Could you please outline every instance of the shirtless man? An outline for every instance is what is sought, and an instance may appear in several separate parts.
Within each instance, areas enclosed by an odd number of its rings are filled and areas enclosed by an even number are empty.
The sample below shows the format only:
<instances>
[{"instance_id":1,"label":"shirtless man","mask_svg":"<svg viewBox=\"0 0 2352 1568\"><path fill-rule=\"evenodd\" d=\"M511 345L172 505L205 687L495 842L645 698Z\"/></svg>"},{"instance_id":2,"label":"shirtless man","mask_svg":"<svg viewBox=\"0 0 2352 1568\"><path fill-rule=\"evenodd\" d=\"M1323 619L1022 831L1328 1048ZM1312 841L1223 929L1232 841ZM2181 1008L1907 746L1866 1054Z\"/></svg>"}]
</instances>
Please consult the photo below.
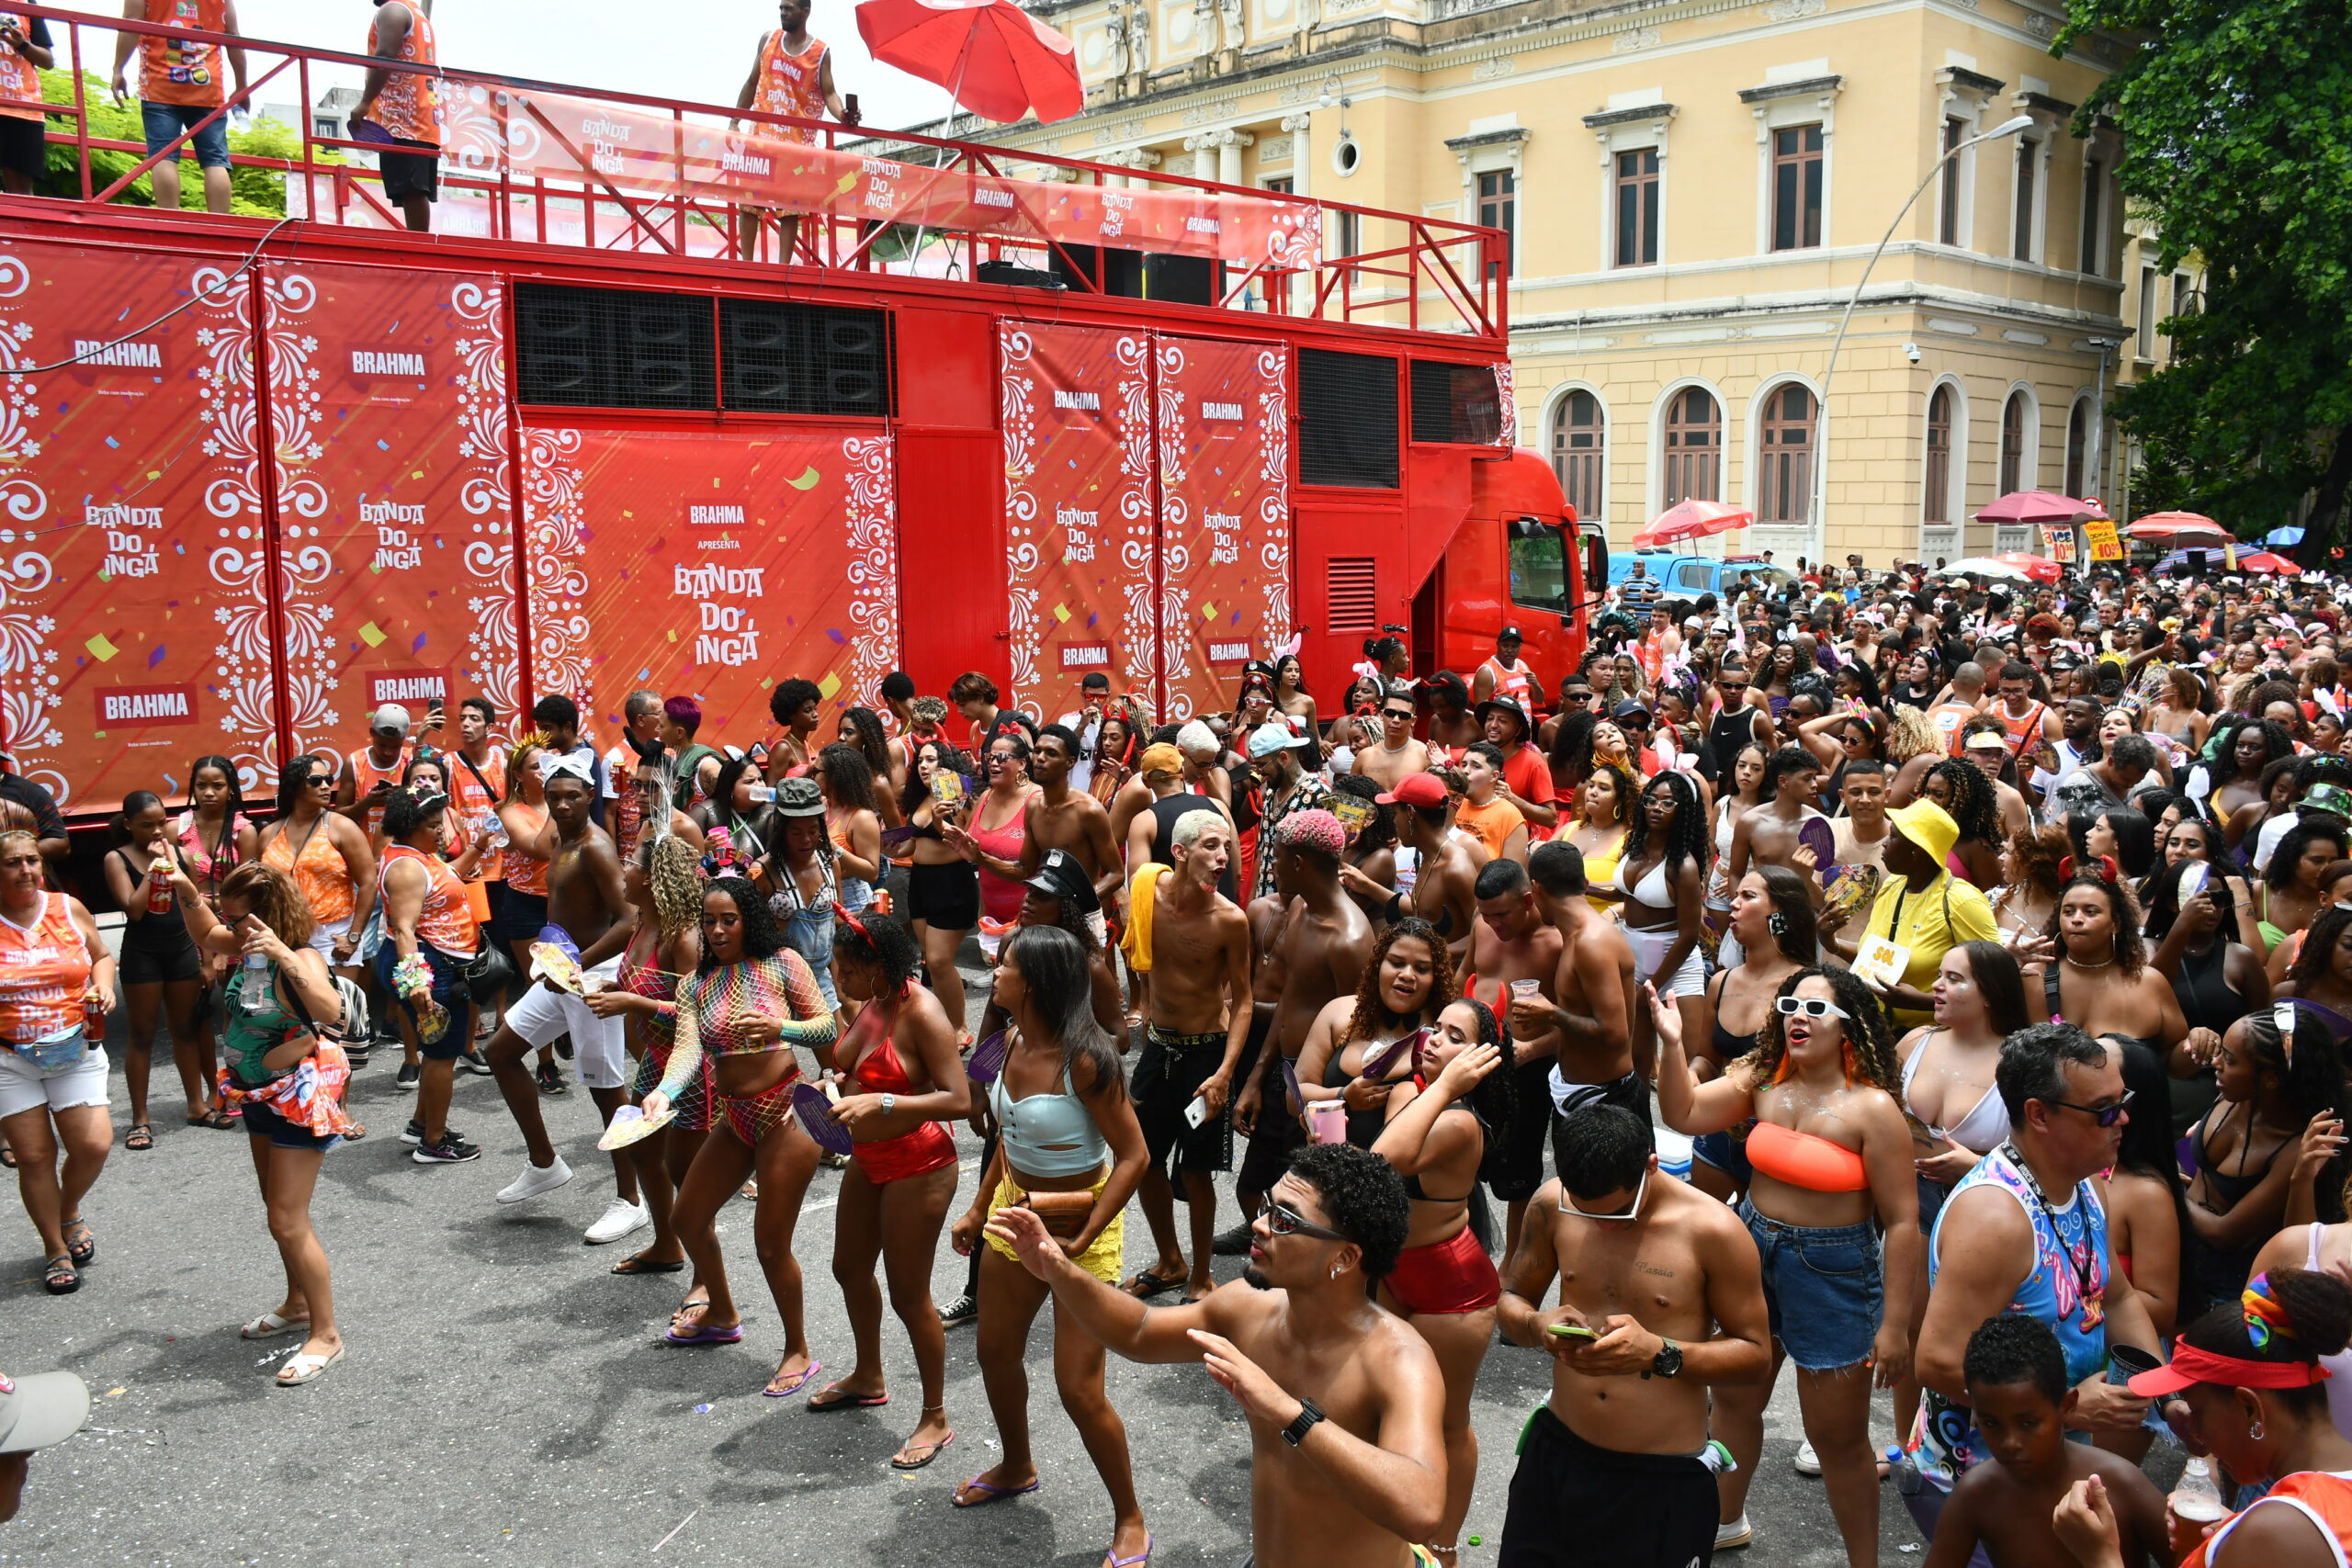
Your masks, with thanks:
<instances>
[{"instance_id":1,"label":"shirtless man","mask_svg":"<svg viewBox=\"0 0 2352 1568\"><path fill-rule=\"evenodd\" d=\"M1272 979L1276 998L1265 1034L1274 1048L1261 1048L1235 1104L1235 1124L1250 1142L1236 1184L1244 1216L1254 1220L1261 1199L1286 1168L1291 1155L1306 1143L1304 1128L1286 1093L1277 1059L1296 1063L1317 1015L1330 1000L1355 993L1375 945L1375 931L1361 909L1341 889L1340 876L1346 830L1328 810L1309 809L1286 818L1276 830L1272 851L1282 919L1259 967L1259 991ZM1230 1231L1218 1239L1222 1249L1237 1239ZM1231 1253L1247 1251L1246 1234Z\"/></svg>"},{"instance_id":2,"label":"shirtless man","mask_svg":"<svg viewBox=\"0 0 2352 1568\"><path fill-rule=\"evenodd\" d=\"M1616 1106L1590 1106L1566 1119L1555 1138L1560 1178L1541 1189L1520 1247L1509 1257L1498 1317L1506 1339L1548 1351L1555 1360L1551 1398L1527 1425L1512 1480L1498 1562L1501 1568L1567 1568L1570 1563L1704 1563L1713 1551L1717 1512L1715 1477L1707 1462L1710 1387L1757 1383L1770 1371L1770 1328L1756 1247L1734 1210L1658 1170L1646 1120ZM1555 1279L1561 1282L1559 1305L1542 1305Z\"/></svg>"},{"instance_id":3,"label":"shirtless man","mask_svg":"<svg viewBox=\"0 0 2352 1568\"><path fill-rule=\"evenodd\" d=\"M567 1184L574 1174L555 1149L544 1125L537 1086L523 1062L526 1055L569 1032L576 1052L578 1072L605 1122L626 1102L629 1068L622 1017L600 1019L579 998L544 976L514 1000L483 1051L511 1112L526 1139L528 1163L515 1181L496 1194L501 1203L516 1203ZM579 947L582 985L602 987L616 985L619 962L636 925L637 909L624 891L621 863L609 836L589 819L594 787L588 754L573 753L550 760L545 787L548 823L539 841L548 860L548 921L571 935ZM625 1150L614 1152L617 1196L585 1235L590 1246L613 1242L651 1223L639 1191L633 1160Z\"/></svg>"},{"instance_id":4,"label":"shirtless man","mask_svg":"<svg viewBox=\"0 0 2352 1568\"><path fill-rule=\"evenodd\" d=\"M1035 875L1049 850L1063 849L1080 863L1092 881L1099 901L1114 901L1126 876L1118 844L1112 835L1110 815L1091 795L1072 788L1069 780L1080 749L1076 734L1057 723L1041 728L1029 761L1030 777L1039 787L1024 807L1024 837L1021 862L1024 882ZM1102 937L1099 909L1094 918L1099 941Z\"/></svg>"},{"instance_id":5,"label":"shirtless man","mask_svg":"<svg viewBox=\"0 0 2352 1568\"><path fill-rule=\"evenodd\" d=\"M1149 859L1148 841L1157 831L1156 825L1146 829L1144 852L1137 855L1134 835L1136 818L1148 815L1152 803L1182 792L1184 782L1184 763L1182 752L1171 742L1148 745L1139 755L1135 774L1116 792L1108 810L1114 840L1125 852L1125 873L1129 877Z\"/></svg>"},{"instance_id":6,"label":"shirtless man","mask_svg":"<svg viewBox=\"0 0 2352 1568\"><path fill-rule=\"evenodd\" d=\"M1422 682L1430 695L1430 710L1427 731L1427 742L1432 762L1458 763L1466 746L1484 738L1484 728L1472 711L1471 691L1457 672L1442 670Z\"/></svg>"},{"instance_id":7,"label":"shirtless man","mask_svg":"<svg viewBox=\"0 0 2352 1568\"><path fill-rule=\"evenodd\" d=\"M1408 1203L1401 1179L1377 1156L1344 1144L1299 1150L1256 1224L1244 1279L1184 1306L1148 1309L1081 1271L1030 1211L1009 1207L991 1220L989 1233L1014 1247L1023 1264L1052 1290L1058 1308L1108 1348L1135 1361L1198 1362L1241 1406L1251 1428L1252 1562L1273 1568L1407 1568L1430 1561L1415 1549L1439 1528L1444 1502L1443 1382L1435 1356L1410 1326L1370 1300L1369 1284L1391 1270L1408 1233ZM1760 1282L1750 1278L1761 1318Z\"/></svg>"},{"instance_id":8,"label":"shirtless man","mask_svg":"<svg viewBox=\"0 0 2352 1568\"><path fill-rule=\"evenodd\" d=\"M1513 1032L1556 1030L1555 1062L1547 1085L1555 1113L1554 1134L1557 1140L1560 1120L1590 1103L1617 1104L1635 1112L1648 1126L1649 1091L1632 1050L1629 1022L1639 1001L1632 949L1619 927L1589 904L1583 855L1568 843L1555 840L1538 846L1529 869L1538 911L1560 934L1563 942L1558 970L1549 995L1514 1000L1510 1015Z\"/></svg>"},{"instance_id":9,"label":"shirtless man","mask_svg":"<svg viewBox=\"0 0 2352 1568\"><path fill-rule=\"evenodd\" d=\"M1394 791L1376 796L1376 804L1394 806L1399 843L1416 852L1417 868L1409 891L1402 892L1377 885L1352 865L1342 869L1342 885L1350 891L1391 900L1391 919L1411 913L1428 920L1447 941L1452 960L1457 968L1467 959L1476 911L1474 886L1478 872L1491 858L1482 845L1452 829L1452 809L1444 784L1431 773L1410 774Z\"/></svg>"},{"instance_id":10,"label":"shirtless man","mask_svg":"<svg viewBox=\"0 0 2352 1568\"><path fill-rule=\"evenodd\" d=\"M1418 711L1409 687L1393 682L1386 689L1379 712L1383 733L1378 742L1356 750L1351 772L1375 780L1385 791L1393 791L1405 777L1425 771L1429 765L1429 749L1411 733Z\"/></svg>"},{"instance_id":11,"label":"shirtless man","mask_svg":"<svg viewBox=\"0 0 2352 1568\"><path fill-rule=\"evenodd\" d=\"M1526 867L1513 859L1490 861L1475 878L1478 917L1474 926L1470 966L1463 975L1462 994L1485 1003L1500 1018L1510 1021L1510 1065L1517 1077L1513 1122L1506 1145L1512 1156L1507 1167L1497 1165L1490 1153L1485 1177L1492 1192L1507 1202L1506 1259L1514 1252L1527 1202L1543 1180L1543 1148L1552 1118L1550 1079L1560 1043L1559 1028L1547 1015L1557 998L1557 984L1565 945L1562 932L1544 919ZM1546 1017L1524 1028L1512 1020L1513 986L1531 981Z\"/></svg>"},{"instance_id":12,"label":"shirtless man","mask_svg":"<svg viewBox=\"0 0 2352 1568\"><path fill-rule=\"evenodd\" d=\"M1148 976L1147 1038L1130 1088L1151 1161L1137 1191L1159 1253L1155 1264L1133 1276L1123 1288L1147 1298L1183 1285L1188 1302L1209 1294L1216 1199L1213 1174L1231 1168L1232 1126L1228 1093L1250 1029L1252 1012L1250 928L1242 908L1216 890L1233 853L1233 830L1224 815L1204 804L1179 818L1171 830L1171 869L1154 863L1139 870L1130 887L1131 918L1123 945L1133 969ZM1188 1272L1175 1229L1170 1164L1181 1177L1191 1211L1192 1264ZM1197 1097L1206 1112L1195 1124L1186 1110Z\"/></svg>"},{"instance_id":13,"label":"shirtless man","mask_svg":"<svg viewBox=\"0 0 2352 1568\"><path fill-rule=\"evenodd\" d=\"M1780 865L1810 877L1815 864L1798 838L1804 824L1823 815L1813 803L1819 796L1820 761L1800 745L1785 745L1774 751L1767 761L1759 790L1764 804L1742 815L1735 826L1726 871L1732 886L1752 867Z\"/></svg>"}]
</instances>

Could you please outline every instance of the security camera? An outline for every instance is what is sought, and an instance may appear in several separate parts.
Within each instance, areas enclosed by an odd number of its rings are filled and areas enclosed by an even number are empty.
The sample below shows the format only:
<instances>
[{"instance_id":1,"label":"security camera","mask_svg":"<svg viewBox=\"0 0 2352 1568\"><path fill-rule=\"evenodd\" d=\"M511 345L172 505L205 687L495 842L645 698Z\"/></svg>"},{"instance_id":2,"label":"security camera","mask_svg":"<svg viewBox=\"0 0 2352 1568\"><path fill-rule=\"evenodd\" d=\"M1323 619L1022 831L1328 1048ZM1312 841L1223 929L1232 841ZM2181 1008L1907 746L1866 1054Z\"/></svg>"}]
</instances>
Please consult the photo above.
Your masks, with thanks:
<instances>
[{"instance_id":1,"label":"security camera","mask_svg":"<svg viewBox=\"0 0 2352 1568\"><path fill-rule=\"evenodd\" d=\"M1923 357L1921 350L1916 342L1909 342L1904 344L1903 351L1907 360L1914 365L1920 363Z\"/></svg>"}]
</instances>

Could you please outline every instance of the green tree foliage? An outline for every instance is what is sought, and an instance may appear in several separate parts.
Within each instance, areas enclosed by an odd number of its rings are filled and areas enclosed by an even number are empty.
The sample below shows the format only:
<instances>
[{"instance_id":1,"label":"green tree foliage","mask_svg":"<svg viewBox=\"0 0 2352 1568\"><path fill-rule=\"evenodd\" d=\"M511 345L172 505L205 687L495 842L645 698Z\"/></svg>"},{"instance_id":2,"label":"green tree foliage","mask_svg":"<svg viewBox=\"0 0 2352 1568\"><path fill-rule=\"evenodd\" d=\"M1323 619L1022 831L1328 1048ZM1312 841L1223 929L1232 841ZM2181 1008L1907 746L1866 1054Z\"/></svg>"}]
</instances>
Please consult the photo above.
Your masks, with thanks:
<instances>
[{"instance_id":1,"label":"green tree foliage","mask_svg":"<svg viewBox=\"0 0 2352 1568\"><path fill-rule=\"evenodd\" d=\"M92 140L122 141L143 147L144 136L140 106L134 99L117 105L105 80L93 73L84 77L85 102ZM238 215L270 218L285 216L284 177L277 170L232 165L232 210ZM263 118L242 124L232 120L228 140L232 153L293 159L300 157L300 133L277 119ZM42 195L77 199L82 194L76 148L73 143L52 141L48 150L47 174L38 188ZM103 190L143 161L143 153L94 148L90 155L92 192ZM191 151L182 150L181 207L190 210L204 210L203 184ZM74 99L74 79L68 70L40 72L45 101L70 107ZM123 204L153 206L154 200L150 175L142 174L115 198ZM71 130L71 116L50 121L51 130ZM321 162L340 162L340 155L322 151Z\"/></svg>"},{"instance_id":2,"label":"green tree foliage","mask_svg":"<svg viewBox=\"0 0 2352 1568\"><path fill-rule=\"evenodd\" d=\"M2070 25L2052 52L2092 27L2128 40L2126 61L2081 109L2080 130L2103 112L2121 124L2127 152L2118 175L2132 208L2160 227L2159 276L2193 254L2209 269L2201 310L2163 323L2172 338L2173 362L2120 395L2117 416L2144 445L2165 500L2211 513L2253 536L2280 524L2306 493L2317 500L2310 535L2317 553L2340 527L2352 481L2352 9L2342 0L2070 0Z\"/></svg>"}]
</instances>

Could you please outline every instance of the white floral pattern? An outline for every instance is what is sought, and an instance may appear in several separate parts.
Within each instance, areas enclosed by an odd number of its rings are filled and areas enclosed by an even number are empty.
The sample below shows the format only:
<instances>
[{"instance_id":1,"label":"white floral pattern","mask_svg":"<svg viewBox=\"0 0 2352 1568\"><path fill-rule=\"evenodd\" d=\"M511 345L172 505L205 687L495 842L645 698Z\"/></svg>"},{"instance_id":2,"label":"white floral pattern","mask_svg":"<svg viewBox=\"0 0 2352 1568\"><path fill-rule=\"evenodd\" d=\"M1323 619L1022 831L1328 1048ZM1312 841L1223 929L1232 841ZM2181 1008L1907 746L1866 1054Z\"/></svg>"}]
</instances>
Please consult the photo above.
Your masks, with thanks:
<instances>
[{"instance_id":1,"label":"white floral pattern","mask_svg":"<svg viewBox=\"0 0 2352 1568\"><path fill-rule=\"evenodd\" d=\"M503 283L495 278L463 279L451 287L448 305L462 333L454 343L460 367L458 378L458 455L469 467L460 487L460 502L469 520L462 559L469 581L467 608L475 619L465 646L484 694L519 733L523 693L519 648L512 477L509 462L509 418Z\"/></svg>"},{"instance_id":2,"label":"white floral pattern","mask_svg":"<svg viewBox=\"0 0 2352 1568\"><path fill-rule=\"evenodd\" d=\"M1046 563L1035 485L1037 467L1035 377L1028 371L1036 343L1029 330L1009 321L999 323L1001 361L1000 389L1006 491L1005 514L1010 706L1036 716L1035 694L1043 640L1038 579Z\"/></svg>"},{"instance_id":3,"label":"white floral pattern","mask_svg":"<svg viewBox=\"0 0 2352 1568\"><path fill-rule=\"evenodd\" d=\"M899 647L894 441L889 436L845 437L842 448L847 466L846 536L851 556L847 577L853 592L848 613L852 629L852 662L848 688L856 702L880 707L880 682L899 665Z\"/></svg>"},{"instance_id":4,"label":"white floral pattern","mask_svg":"<svg viewBox=\"0 0 2352 1568\"><path fill-rule=\"evenodd\" d=\"M591 629L583 607L588 589L582 505L581 433L575 429L526 428L524 434L525 575L531 637L531 686L536 693L583 694L589 690L588 642Z\"/></svg>"}]
</instances>

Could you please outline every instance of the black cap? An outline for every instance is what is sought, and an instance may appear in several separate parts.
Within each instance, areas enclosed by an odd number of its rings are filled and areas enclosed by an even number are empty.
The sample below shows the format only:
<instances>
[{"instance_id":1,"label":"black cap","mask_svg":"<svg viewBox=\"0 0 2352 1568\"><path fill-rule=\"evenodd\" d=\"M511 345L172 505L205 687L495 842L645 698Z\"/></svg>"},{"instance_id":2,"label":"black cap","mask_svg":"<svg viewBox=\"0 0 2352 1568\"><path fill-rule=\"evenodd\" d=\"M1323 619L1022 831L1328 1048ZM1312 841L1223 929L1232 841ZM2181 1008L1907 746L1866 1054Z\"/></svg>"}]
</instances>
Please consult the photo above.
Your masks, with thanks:
<instances>
[{"instance_id":1,"label":"black cap","mask_svg":"<svg viewBox=\"0 0 2352 1568\"><path fill-rule=\"evenodd\" d=\"M1064 850L1055 849L1047 852L1035 874L1026 881L1025 885L1075 908L1080 915L1091 914L1101 907L1091 881L1075 859Z\"/></svg>"},{"instance_id":2,"label":"black cap","mask_svg":"<svg viewBox=\"0 0 2352 1568\"><path fill-rule=\"evenodd\" d=\"M1520 626L1515 625L1505 625L1497 635L1497 640L1524 641Z\"/></svg>"}]
</instances>

